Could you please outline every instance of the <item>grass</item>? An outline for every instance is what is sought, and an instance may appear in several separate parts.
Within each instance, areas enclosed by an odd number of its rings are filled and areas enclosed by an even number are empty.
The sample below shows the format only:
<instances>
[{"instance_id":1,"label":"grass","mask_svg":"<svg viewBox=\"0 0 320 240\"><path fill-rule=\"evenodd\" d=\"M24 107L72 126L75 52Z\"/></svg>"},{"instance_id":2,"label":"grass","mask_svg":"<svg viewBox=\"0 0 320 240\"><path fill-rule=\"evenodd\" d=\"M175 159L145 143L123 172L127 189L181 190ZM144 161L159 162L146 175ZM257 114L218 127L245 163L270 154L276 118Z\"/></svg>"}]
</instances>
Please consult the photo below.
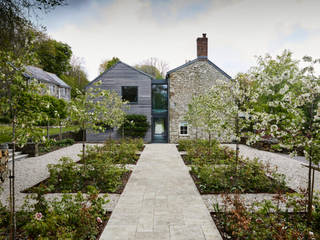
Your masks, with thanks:
<instances>
[{"instance_id":1,"label":"grass","mask_svg":"<svg viewBox=\"0 0 320 240\"><path fill-rule=\"evenodd\" d=\"M12 127L8 125L0 125L0 143L11 142L12 132ZM79 126L71 126L67 127L62 127L62 133L64 132L73 131L77 131L79 130ZM49 128L49 135L54 135L59 134L60 130L58 126L57 128ZM43 127L43 131L44 137L46 134L46 127Z\"/></svg>"}]
</instances>

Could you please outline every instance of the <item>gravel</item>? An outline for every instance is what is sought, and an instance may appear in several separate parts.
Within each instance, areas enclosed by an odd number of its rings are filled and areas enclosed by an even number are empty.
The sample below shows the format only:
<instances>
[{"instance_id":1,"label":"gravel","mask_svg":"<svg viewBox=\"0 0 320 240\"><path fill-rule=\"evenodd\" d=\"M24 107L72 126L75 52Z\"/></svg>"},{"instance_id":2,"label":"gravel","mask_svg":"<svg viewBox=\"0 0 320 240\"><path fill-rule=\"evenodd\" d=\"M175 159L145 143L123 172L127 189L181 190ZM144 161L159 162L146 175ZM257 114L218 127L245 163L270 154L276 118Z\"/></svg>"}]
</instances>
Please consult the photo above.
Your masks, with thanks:
<instances>
[{"instance_id":1,"label":"gravel","mask_svg":"<svg viewBox=\"0 0 320 240\"><path fill-rule=\"evenodd\" d=\"M270 164L273 168L277 169L278 172L285 175L288 186L296 191L300 192L301 189L307 189L308 175L308 168L302 165L302 161L291 158L287 155L269 152L255 149L244 145L240 145L240 153L243 157L247 157L250 159L257 157L260 161L266 164ZM315 181L314 192L320 191L320 171L315 171ZM229 147L235 150L235 144L222 144Z\"/></svg>"},{"instance_id":2,"label":"gravel","mask_svg":"<svg viewBox=\"0 0 320 240\"><path fill-rule=\"evenodd\" d=\"M16 206L18 210L22 205L26 196L31 194L20 193L24 190L35 185L49 177L49 173L47 167L48 164L58 164L60 157L69 157L75 161L79 161L81 157L77 156L81 153L82 148L82 144L74 144L74 145L57 150L38 157L30 157L20 161L15 162L15 188ZM7 178L4 183L0 186L3 190L0 195L0 200L3 205L9 206L9 179ZM118 194L108 194L110 201L105 207L110 212L115 206L119 198ZM47 194L46 198L51 199L55 197L59 198L62 194ZM12 166L10 162L9 168L10 170Z\"/></svg>"}]
</instances>

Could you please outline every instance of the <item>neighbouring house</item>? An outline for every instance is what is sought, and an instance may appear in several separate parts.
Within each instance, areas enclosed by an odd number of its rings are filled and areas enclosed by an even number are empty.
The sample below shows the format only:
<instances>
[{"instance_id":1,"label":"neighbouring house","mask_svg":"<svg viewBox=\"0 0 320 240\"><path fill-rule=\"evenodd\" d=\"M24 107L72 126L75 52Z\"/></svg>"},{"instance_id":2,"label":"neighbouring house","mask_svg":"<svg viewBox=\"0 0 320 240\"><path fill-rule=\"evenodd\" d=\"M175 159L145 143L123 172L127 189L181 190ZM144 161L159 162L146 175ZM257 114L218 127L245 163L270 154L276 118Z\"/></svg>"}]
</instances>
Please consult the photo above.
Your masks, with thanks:
<instances>
[{"instance_id":1,"label":"neighbouring house","mask_svg":"<svg viewBox=\"0 0 320 240\"><path fill-rule=\"evenodd\" d=\"M25 76L30 79L34 79L43 84L46 86L48 91L43 91L46 93L59 99L63 99L67 101L70 101L71 97L71 87L62 80L57 76L55 74L51 73L45 71L40 68L33 66L27 66L26 69Z\"/></svg>"},{"instance_id":2,"label":"neighbouring house","mask_svg":"<svg viewBox=\"0 0 320 240\"><path fill-rule=\"evenodd\" d=\"M108 90L114 90L124 99L129 101L129 114L142 114L146 116L152 128L147 132L144 140L147 142L165 142L176 143L178 139L195 138L195 130L184 121L184 117L188 109L188 105L191 101L193 94L200 94L213 86L218 78L228 81L232 78L208 59L208 39L204 33L203 36L197 39L197 58L169 71L165 79L159 80L120 61L112 67L101 74L87 86L87 89L93 86L94 82L100 81L103 83L98 87ZM94 133L90 131L87 132L87 141L95 142L104 141L108 136L110 131L112 131L112 137L116 139L120 137L116 131L112 130L107 130L106 132ZM204 138L208 138L207 134L198 131L197 136Z\"/></svg>"}]
</instances>

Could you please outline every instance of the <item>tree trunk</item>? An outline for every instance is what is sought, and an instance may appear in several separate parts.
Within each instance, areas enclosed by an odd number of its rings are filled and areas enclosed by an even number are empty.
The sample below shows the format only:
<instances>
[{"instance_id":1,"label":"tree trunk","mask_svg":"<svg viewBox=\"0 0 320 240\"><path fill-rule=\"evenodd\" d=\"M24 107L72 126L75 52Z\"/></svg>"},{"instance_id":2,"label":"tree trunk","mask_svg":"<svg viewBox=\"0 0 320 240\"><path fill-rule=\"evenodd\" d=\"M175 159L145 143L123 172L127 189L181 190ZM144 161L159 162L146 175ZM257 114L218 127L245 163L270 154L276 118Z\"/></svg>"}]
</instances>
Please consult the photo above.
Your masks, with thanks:
<instances>
[{"instance_id":1,"label":"tree trunk","mask_svg":"<svg viewBox=\"0 0 320 240\"><path fill-rule=\"evenodd\" d=\"M49 121L47 121L47 140L49 140Z\"/></svg>"},{"instance_id":2,"label":"tree trunk","mask_svg":"<svg viewBox=\"0 0 320 240\"><path fill-rule=\"evenodd\" d=\"M238 141L239 137L239 115L237 111L236 122L235 120L236 134L236 159L235 174L237 176L238 167L239 157L239 139Z\"/></svg>"},{"instance_id":3,"label":"tree trunk","mask_svg":"<svg viewBox=\"0 0 320 240\"><path fill-rule=\"evenodd\" d=\"M209 155L211 158L211 132L209 132Z\"/></svg>"},{"instance_id":4,"label":"tree trunk","mask_svg":"<svg viewBox=\"0 0 320 240\"><path fill-rule=\"evenodd\" d=\"M312 198L313 194L312 189L312 159L311 155L309 155L309 162L308 183L308 223L309 227L311 225L312 211ZM309 154L313 154L312 153L312 149L310 149Z\"/></svg>"},{"instance_id":5,"label":"tree trunk","mask_svg":"<svg viewBox=\"0 0 320 240\"><path fill-rule=\"evenodd\" d=\"M13 240L17 239L16 238L16 222L15 203L15 150L16 146L15 135L16 125L15 127L16 118L15 113L13 117L12 128L12 140L13 145L12 150L12 168L10 177L11 181L11 192L12 196L10 197L11 201L10 205L11 211L11 218L12 224L11 228L12 234L11 236Z\"/></svg>"},{"instance_id":6,"label":"tree trunk","mask_svg":"<svg viewBox=\"0 0 320 240\"><path fill-rule=\"evenodd\" d=\"M309 148L309 161L308 184L308 225L311 226L312 217L312 213L313 195L313 190L312 181L313 183L312 176L312 169L313 151L313 125L314 119L313 104L314 104L312 101L309 113L310 118L309 129L311 135L308 142L311 142L311 146Z\"/></svg>"},{"instance_id":7,"label":"tree trunk","mask_svg":"<svg viewBox=\"0 0 320 240\"><path fill-rule=\"evenodd\" d=\"M61 121L59 121L59 139L62 140L62 130Z\"/></svg>"},{"instance_id":8,"label":"tree trunk","mask_svg":"<svg viewBox=\"0 0 320 240\"><path fill-rule=\"evenodd\" d=\"M84 166L84 171L86 171L86 167L88 166L86 166L85 151L85 133L84 122L82 125L82 159Z\"/></svg>"}]
</instances>

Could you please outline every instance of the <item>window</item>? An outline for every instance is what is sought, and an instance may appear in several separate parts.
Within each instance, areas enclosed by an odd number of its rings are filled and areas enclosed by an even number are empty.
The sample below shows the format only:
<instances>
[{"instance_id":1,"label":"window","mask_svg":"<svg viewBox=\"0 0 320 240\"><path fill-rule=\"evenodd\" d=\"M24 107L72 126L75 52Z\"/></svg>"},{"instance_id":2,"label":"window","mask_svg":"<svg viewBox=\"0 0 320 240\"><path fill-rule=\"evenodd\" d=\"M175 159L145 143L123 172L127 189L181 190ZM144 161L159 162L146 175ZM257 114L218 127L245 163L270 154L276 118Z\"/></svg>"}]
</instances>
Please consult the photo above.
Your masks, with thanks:
<instances>
[{"instance_id":1,"label":"window","mask_svg":"<svg viewBox=\"0 0 320 240\"><path fill-rule=\"evenodd\" d=\"M166 84L155 84L157 85L152 85L152 110L155 112L160 112L158 113L165 112L168 110L168 94L167 92L168 88Z\"/></svg>"},{"instance_id":2,"label":"window","mask_svg":"<svg viewBox=\"0 0 320 240\"><path fill-rule=\"evenodd\" d=\"M123 86L122 89L122 99L127 101L131 103L137 103L138 101L138 87L136 86Z\"/></svg>"},{"instance_id":3,"label":"window","mask_svg":"<svg viewBox=\"0 0 320 240\"><path fill-rule=\"evenodd\" d=\"M181 122L179 125L179 135L185 136L188 135L188 123L186 122Z\"/></svg>"}]
</instances>

